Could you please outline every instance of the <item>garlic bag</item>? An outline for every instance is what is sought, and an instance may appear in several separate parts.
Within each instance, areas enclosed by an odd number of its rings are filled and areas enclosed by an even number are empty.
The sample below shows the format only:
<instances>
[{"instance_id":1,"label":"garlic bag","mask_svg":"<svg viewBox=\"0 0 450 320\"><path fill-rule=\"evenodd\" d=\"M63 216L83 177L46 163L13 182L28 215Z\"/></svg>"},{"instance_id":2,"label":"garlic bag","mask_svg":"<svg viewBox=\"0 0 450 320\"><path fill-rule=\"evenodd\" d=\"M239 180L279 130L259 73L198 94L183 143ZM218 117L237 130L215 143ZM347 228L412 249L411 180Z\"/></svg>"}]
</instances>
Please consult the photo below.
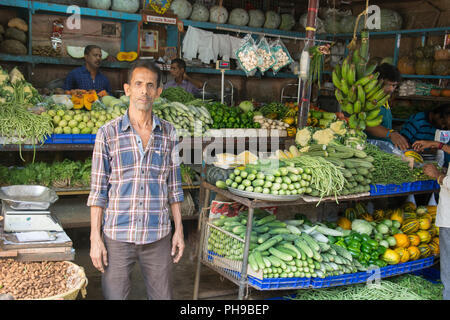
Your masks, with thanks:
<instances>
[{"instance_id":1,"label":"garlic bag","mask_svg":"<svg viewBox=\"0 0 450 320\"><path fill-rule=\"evenodd\" d=\"M284 44L280 39L277 39L270 44L270 50L272 54L275 58L277 62L271 67L275 75L279 70L293 62L293 60L287 49Z\"/></svg>"},{"instance_id":2,"label":"garlic bag","mask_svg":"<svg viewBox=\"0 0 450 320\"><path fill-rule=\"evenodd\" d=\"M270 47L265 37L263 37L265 36L261 37L257 45L257 48L256 52L260 59L259 61L258 68L262 74L274 66L277 62L276 58L275 57L272 53L270 49Z\"/></svg>"},{"instance_id":3,"label":"garlic bag","mask_svg":"<svg viewBox=\"0 0 450 320\"><path fill-rule=\"evenodd\" d=\"M248 76L254 75L260 63L260 58L257 54L257 49L254 41L250 33L244 37L243 41L243 45L235 52L239 65L246 74Z\"/></svg>"}]
</instances>

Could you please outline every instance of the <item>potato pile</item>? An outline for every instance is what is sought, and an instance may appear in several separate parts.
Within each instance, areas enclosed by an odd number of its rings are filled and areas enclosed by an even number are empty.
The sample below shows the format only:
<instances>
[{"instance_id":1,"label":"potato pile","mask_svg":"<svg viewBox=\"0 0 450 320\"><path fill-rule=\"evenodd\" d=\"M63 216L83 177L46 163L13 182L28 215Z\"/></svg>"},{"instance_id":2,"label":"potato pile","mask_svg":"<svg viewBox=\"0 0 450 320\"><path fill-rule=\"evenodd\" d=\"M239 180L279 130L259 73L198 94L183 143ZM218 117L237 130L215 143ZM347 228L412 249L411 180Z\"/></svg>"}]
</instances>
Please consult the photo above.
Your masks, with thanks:
<instances>
[{"instance_id":1,"label":"potato pile","mask_svg":"<svg viewBox=\"0 0 450 320\"><path fill-rule=\"evenodd\" d=\"M11 294L15 300L20 300L39 299L61 294L65 293L76 285L77 278L74 268L71 268L69 264L62 262L42 261L44 262L21 262L11 259L0 259L0 294Z\"/></svg>"}]
</instances>

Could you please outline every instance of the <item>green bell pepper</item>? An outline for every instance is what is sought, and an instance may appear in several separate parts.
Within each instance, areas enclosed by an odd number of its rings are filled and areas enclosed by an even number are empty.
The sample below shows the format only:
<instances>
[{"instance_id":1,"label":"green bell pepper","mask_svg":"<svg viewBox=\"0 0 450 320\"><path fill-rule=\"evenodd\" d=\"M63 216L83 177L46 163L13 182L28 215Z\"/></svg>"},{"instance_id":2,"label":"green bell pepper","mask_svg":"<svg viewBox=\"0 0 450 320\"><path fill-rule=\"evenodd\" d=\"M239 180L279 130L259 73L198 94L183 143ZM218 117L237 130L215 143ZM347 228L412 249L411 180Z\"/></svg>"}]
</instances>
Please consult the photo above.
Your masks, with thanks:
<instances>
[{"instance_id":1,"label":"green bell pepper","mask_svg":"<svg viewBox=\"0 0 450 320\"><path fill-rule=\"evenodd\" d=\"M361 252L369 254L371 254L372 250L372 247L368 244L366 243L368 242L363 242L361 245Z\"/></svg>"}]
</instances>

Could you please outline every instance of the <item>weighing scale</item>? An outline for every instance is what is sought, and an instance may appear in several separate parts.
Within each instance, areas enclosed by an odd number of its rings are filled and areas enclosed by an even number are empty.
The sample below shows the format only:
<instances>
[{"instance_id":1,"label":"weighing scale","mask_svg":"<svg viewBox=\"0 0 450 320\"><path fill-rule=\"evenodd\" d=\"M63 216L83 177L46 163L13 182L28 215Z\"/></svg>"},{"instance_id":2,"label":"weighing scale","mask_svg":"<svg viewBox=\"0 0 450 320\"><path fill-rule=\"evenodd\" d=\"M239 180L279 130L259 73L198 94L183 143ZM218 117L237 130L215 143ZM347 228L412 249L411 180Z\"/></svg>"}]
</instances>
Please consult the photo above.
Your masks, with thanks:
<instances>
[{"instance_id":1,"label":"weighing scale","mask_svg":"<svg viewBox=\"0 0 450 320\"><path fill-rule=\"evenodd\" d=\"M216 62L216 70L219 70L221 73L221 101L222 105L224 103L225 89L225 80L224 76L226 70L230 70L230 61L218 60ZM229 80L229 82L231 86L231 97L232 103L230 104L233 104L233 86L231 82ZM205 87L207 82L205 82L203 88L203 92L205 92ZM203 99L204 101L204 96Z\"/></svg>"},{"instance_id":2,"label":"weighing scale","mask_svg":"<svg viewBox=\"0 0 450 320\"><path fill-rule=\"evenodd\" d=\"M2 215L4 219L3 228L3 232L18 232L41 231L53 231L62 232L63 230L60 224L47 208L59 198L53 190L43 186L23 185L14 185L0 188L0 198L2 202Z\"/></svg>"},{"instance_id":3,"label":"weighing scale","mask_svg":"<svg viewBox=\"0 0 450 320\"><path fill-rule=\"evenodd\" d=\"M4 232L15 232L38 231L51 231L62 232L63 228L49 210L19 210L13 209L2 199L2 214L4 218L4 229L3 227Z\"/></svg>"}]
</instances>

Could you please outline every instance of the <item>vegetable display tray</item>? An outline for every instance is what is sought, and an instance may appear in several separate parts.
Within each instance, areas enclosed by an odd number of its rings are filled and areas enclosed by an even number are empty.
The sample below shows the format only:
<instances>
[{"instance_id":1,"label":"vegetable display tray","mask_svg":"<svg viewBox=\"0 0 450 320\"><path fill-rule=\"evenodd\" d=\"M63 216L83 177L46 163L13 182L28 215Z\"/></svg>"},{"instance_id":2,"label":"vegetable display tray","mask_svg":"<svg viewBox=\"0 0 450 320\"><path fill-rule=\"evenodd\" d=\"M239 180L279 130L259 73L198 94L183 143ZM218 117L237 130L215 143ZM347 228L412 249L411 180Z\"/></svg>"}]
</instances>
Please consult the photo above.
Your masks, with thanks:
<instances>
[{"instance_id":1,"label":"vegetable display tray","mask_svg":"<svg viewBox=\"0 0 450 320\"><path fill-rule=\"evenodd\" d=\"M9 205L11 209L18 210L44 210L48 209L51 204L58 200L58 197L55 191L49 188L43 186L33 185L14 185L0 188L0 199Z\"/></svg>"},{"instance_id":2,"label":"vegetable display tray","mask_svg":"<svg viewBox=\"0 0 450 320\"><path fill-rule=\"evenodd\" d=\"M228 190L235 195L247 198L270 201L294 201L298 200L303 196L299 195L275 195L252 192L251 192L240 190L228 187Z\"/></svg>"},{"instance_id":3,"label":"vegetable display tray","mask_svg":"<svg viewBox=\"0 0 450 320\"><path fill-rule=\"evenodd\" d=\"M47 144L94 144L96 135L94 134L52 134L51 136L46 139L44 143Z\"/></svg>"}]
</instances>

